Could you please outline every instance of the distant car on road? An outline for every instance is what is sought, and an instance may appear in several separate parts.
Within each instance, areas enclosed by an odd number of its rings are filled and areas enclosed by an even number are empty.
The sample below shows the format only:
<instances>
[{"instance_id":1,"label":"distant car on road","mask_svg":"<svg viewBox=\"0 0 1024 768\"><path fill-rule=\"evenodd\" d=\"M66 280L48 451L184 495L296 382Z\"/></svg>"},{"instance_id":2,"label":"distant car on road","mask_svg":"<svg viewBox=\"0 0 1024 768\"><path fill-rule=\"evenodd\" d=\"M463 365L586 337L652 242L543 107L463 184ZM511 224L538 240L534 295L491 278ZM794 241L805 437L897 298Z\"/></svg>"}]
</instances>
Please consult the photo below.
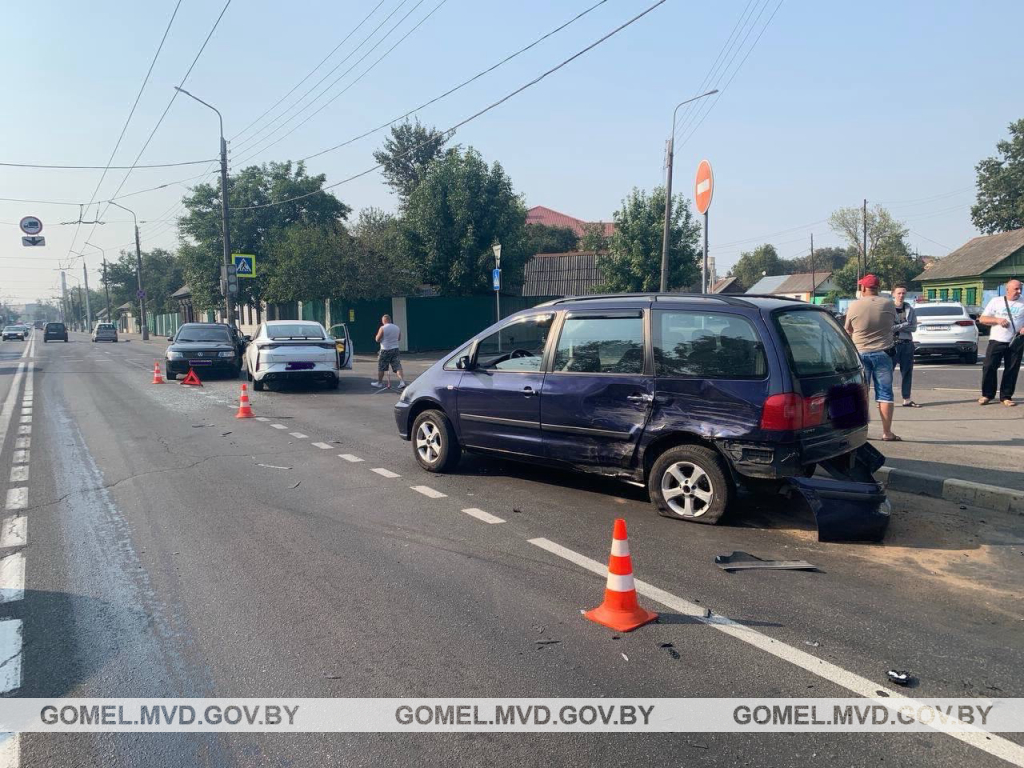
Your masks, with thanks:
<instances>
[{"instance_id":1,"label":"distant car on road","mask_svg":"<svg viewBox=\"0 0 1024 768\"><path fill-rule=\"evenodd\" d=\"M97 323L92 334L92 341L97 342L101 341L118 342L118 335L116 325L112 323Z\"/></svg>"},{"instance_id":2,"label":"distant car on road","mask_svg":"<svg viewBox=\"0 0 1024 768\"><path fill-rule=\"evenodd\" d=\"M51 341L59 341L68 342L68 333L67 328L64 323L56 322L50 322L45 325L43 333L43 339L44 343Z\"/></svg>"},{"instance_id":3,"label":"distant car on road","mask_svg":"<svg viewBox=\"0 0 1024 768\"><path fill-rule=\"evenodd\" d=\"M738 486L760 487L811 474L819 462L845 462L850 467L867 438L867 405L864 373L855 346L828 310L784 298L631 294L559 300L517 313L484 331L428 369L404 390L394 410L400 436L412 442L415 459L428 472L452 470L465 450L616 477L646 485L661 515L697 522L717 523Z\"/></svg>"},{"instance_id":4,"label":"distant car on road","mask_svg":"<svg viewBox=\"0 0 1024 768\"><path fill-rule=\"evenodd\" d=\"M273 320L262 323L245 350L245 369L255 391L262 391L266 385L290 381L321 382L336 390L340 386L339 363L336 341L328 335L323 325L314 321Z\"/></svg>"},{"instance_id":5,"label":"distant car on road","mask_svg":"<svg viewBox=\"0 0 1024 768\"><path fill-rule=\"evenodd\" d=\"M915 357L957 357L965 364L973 365L977 363L979 334L976 322L970 316L965 306L958 302L930 302L914 306L917 319L917 331L913 333L914 351Z\"/></svg>"},{"instance_id":6,"label":"distant car on road","mask_svg":"<svg viewBox=\"0 0 1024 768\"><path fill-rule=\"evenodd\" d=\"M178 375L186 375L190 369L195 369L200 378L212 371L234 377L238 377L240 370L240 361L235 338L227 324L215 323L186 323L179 328L173 337L169 337L170 344L165 353L165 368L166 378L170 381L176 380Z\"/></svg>"},{"instance_id":7,"label":"distant car on road","mask_svg":"<svg viewBox=\"0 0 1024 768\"><path fill-rule=\"evenodd\" d=\"M25 341L27 334L27 332L24 326L16 325L12 325L8 326L5 326L2 331L2 341L14 340Z\"/></svg>"}]
</instances>

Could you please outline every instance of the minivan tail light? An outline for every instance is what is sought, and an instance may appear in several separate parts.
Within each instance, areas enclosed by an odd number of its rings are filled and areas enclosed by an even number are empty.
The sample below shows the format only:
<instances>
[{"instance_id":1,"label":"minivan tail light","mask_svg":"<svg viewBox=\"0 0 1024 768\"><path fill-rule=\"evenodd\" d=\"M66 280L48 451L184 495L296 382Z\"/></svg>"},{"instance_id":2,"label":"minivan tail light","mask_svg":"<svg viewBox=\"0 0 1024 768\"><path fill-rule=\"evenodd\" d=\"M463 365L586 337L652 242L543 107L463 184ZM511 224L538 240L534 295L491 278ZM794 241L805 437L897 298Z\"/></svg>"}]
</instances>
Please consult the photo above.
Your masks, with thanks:
<instances>
[{"instance_id":1,"label":"minivan tail light","mask_svg":"<svg viewBox=\"0 0 1024 768\"><path fill-rule=\"evenodd\" d=\"M820 425L825 421L826 401L822 394L806 398L796 393L784 393L769 396L765 401L762 411L761 429L768 431L794 431Z\"/></svg>"},{"instance_id":2,"label":"minivan tail light","mask_svg":"<svg viewBox=\"0 0 1024 768\"><path fill-rule=\"evenodd\" d=\"M955 323L958 326L970 327L975 325L975 322L972 320L960 320Z\"/></svg>"}]
</instances>

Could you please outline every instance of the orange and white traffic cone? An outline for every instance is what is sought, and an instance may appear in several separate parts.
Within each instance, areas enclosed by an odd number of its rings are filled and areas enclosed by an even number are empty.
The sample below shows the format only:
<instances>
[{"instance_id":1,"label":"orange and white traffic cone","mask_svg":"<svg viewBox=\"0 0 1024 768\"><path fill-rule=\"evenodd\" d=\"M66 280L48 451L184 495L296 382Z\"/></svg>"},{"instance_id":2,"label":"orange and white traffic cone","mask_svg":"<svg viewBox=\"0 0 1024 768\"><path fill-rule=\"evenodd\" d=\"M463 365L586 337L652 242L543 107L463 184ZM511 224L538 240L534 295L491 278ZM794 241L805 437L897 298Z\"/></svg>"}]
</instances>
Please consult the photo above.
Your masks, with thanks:
<instances>
[{"instance_id":1,"label":"orange and white traffic cone","mask_svg":"<svg viewBox=\"0 0 1024 768\"><path fill-rule=\"evenodd\" d=\"M242 383L241 388L240 403L236 418L253 418L254 416L250 404L246 383Z\"/></svg>"},{"instance_id":2,"label":"orange and white traffic cone","mask_svg":"<svg viewBox=\"0 0 1024 768\"><path fill-rule=\"evenodd\" d=\"M586 618L620 632L627 632L657 619L658 615L639 607L634 581L625 520L616 518L614 525L613 536L604 601L599 607L584 614Z\"/></svg>"},{"instance_id":3,"label":"orange and white traffic cone","mask_svg":"<svg viewBox=\"0 0 1024 768\"><path fill-rule=\"evenodd\" d=\"M152 384L160 384L164 383L164 381L160 371L159 361L154 361L153 377Z\"/></svg>"}]
</instances>

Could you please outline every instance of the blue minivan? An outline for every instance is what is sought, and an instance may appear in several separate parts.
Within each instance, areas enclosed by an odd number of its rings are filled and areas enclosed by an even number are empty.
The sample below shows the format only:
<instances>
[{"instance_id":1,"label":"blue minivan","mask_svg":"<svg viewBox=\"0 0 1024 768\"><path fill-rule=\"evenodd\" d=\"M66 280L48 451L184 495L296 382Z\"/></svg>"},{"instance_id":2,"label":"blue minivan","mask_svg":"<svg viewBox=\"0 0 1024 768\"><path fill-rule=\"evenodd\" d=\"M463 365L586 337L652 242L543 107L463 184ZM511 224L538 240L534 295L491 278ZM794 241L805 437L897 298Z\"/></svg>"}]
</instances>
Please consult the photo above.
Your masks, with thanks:
<instances>
[{"instance_id":1,"label":"blue minivan","mask_svg":"<svg viewBox=\"0 0 1024 768\"><path fill-rule=\"evenodd\" d=\"M867 439L867 393L860 361L853 343L826 309L781 297L667 294L621 294L557 300L517 313L486 329L427 370L403 392L394 412L401 437L412 441L416 459L427 472L445 472L454 469L463 450L612 476L646 486L661 515L706 523L717 523L738 486L777 488L783 479L811 475L819 462L854 465L856 452Z\"/></svg>"}]
</instances>

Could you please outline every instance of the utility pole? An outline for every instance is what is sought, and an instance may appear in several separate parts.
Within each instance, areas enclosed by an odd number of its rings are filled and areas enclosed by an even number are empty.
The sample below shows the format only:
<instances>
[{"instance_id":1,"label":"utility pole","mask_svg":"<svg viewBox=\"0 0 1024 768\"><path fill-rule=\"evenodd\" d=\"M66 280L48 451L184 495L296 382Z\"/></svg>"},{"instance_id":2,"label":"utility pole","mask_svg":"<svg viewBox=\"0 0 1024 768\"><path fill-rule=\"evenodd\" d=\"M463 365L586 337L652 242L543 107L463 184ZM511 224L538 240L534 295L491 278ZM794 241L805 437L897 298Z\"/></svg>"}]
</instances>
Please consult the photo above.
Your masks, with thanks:
<instances>
[{"instance_id":1,"label":"utility pole","mask_svg":"<svg viewBox=\"0 0 1024 768\"><path fill-rule=\"evenodd\" d=\"M104 255L103 262L103 279L105 295L106 313L107 322L113 322L110 309L109 288L107 280L107 264Z\"/></svg>"},{"instance_id":2,"label":"utility pole","mask_svg":"<svg viewBox=\"0 0 1024 768\"><path fill-rule=\"evenodd\" d=\"M810 235L810 256L811 278L811 304L815 304L815 294L816 286L814 256L814 251L813 232Z\"/></svg>"},{"instance_id":3,"label":"utility pole","mask_svg":"<svg viewBox=\"0 0 1024 768\"><path fill-rule=\"evenodd\" d=\"M90 331L92 322L91 307L89 293L87 267L83 256L83 275L85 291L86 331Z\"/></svg>"},{"instance_id":4,"label":"utility pole","mask_svg":"<svg viewBox=\"0 0 1024 768\"><path fill-rule=\"evenodd\" d=\"M673 111L671 134L666 146L666 194L660 281L660 292L668 292L668 280L669 266L668 262L672 197L672 186L674 151L674 141L676 130L676 122L678 109L682 106L702 98L718 93L718 88L699 95L678 104Z\"/></svg>"},{"instance_id":5,"label":"utility pole","mask_svg":"<svg viewBox=\"0 0 1024 768\"><path fill-rule=\"evenodd\" d=\"M62 290L61 309L61 322L67 323L67 301L68 301L67 297L66 274L62 269L61 274L61 286Z\"/></svg>"},{"instance_id":6,"label":"utility pole","mask_svg":"<svg viewBox=\"0 0 1024 768\"><path fill-rule=\"evenodd\" d=\"M231 254L229 223L228 179L227 146L224 135L222 114L216 108L187 91L175 85L175 90L189 97L214 111L218 116L220 128L221 194L223 257L223 263L225 271L232 265ZM228 325L235 325L235 302L229 291L225 288L225 305Z\"/></svg>"},{"instance_id":7,"label":"utility pole","mask_svg":"<svg viewBox=\"0 0 1024 768\"><path fill-rule=\"evenodd\" d=\"M138 295L140 306L140 314L141 334L144 341L149 339L149 336L146 313L146 297L143 283L140 236L137 219L135 212L115 202L111 201L108 203L128 212L133 215L136 251L136 267L137 275Z\"/></svg>"},{"instance_id":8,"label":"utility pole","mask_svg":"<svg viewBox=\"0 0 1024 768\"><path fill-rule=\"evenodd\" d=\"M867 208L867 200L864 198L863 205L863 212L862 216L863 220L863 271L866 275L868 266L868 231ZM860 275L858 277L859 280Z\"/></svg>"}]
</instances>

